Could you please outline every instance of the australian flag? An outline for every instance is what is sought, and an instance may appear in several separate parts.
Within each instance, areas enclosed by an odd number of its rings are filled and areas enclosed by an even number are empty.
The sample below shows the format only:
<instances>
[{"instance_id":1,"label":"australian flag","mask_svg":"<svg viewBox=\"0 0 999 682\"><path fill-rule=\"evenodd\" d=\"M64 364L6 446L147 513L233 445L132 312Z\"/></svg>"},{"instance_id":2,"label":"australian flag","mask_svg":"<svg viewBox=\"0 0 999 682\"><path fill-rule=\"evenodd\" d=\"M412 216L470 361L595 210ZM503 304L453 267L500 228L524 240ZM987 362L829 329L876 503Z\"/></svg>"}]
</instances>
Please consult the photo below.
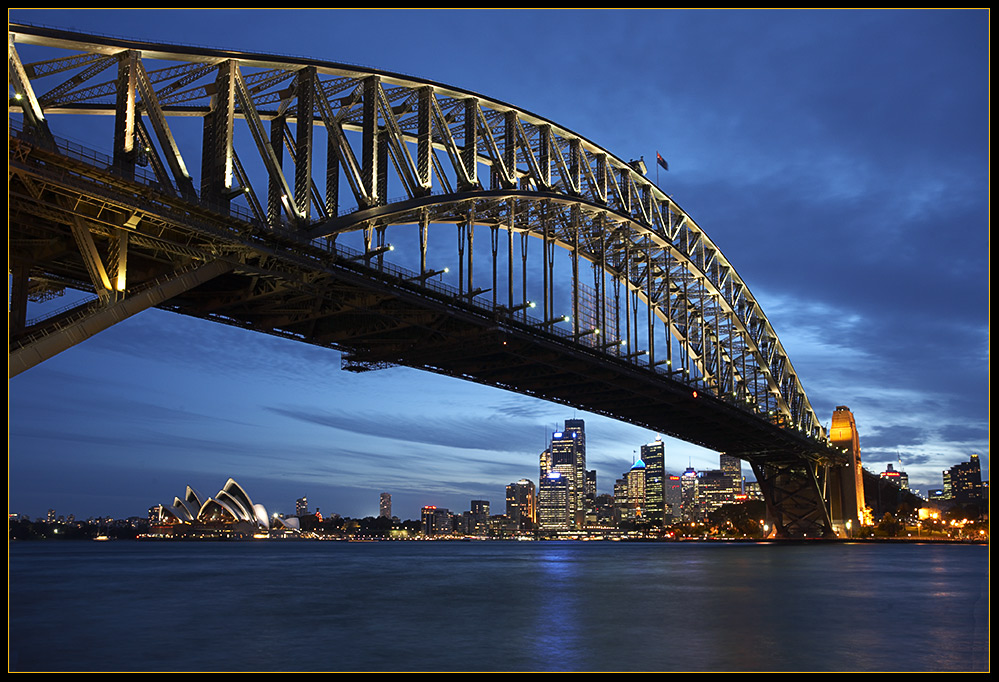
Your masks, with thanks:
<instances>
[{"instance_id":1,"label":"australian flag","mask_svg":"<svg viewBox=\"0 0 999 682\"><path fill-rule=\"evenodd\" d=\"M664 170L668 171L668 165L665 159L657 151L657 161L658 165L662 167Z\"/></svg>"}]
</instances>

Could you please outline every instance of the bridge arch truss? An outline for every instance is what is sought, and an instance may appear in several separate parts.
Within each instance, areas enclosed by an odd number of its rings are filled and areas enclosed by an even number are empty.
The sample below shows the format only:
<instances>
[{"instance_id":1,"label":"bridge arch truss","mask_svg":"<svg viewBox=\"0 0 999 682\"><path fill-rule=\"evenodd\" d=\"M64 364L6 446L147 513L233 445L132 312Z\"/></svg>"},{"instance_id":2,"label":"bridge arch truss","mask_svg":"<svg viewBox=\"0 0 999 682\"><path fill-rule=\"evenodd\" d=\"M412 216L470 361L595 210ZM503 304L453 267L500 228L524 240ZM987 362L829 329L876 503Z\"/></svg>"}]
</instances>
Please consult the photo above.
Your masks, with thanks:
<instances>
[{"instance_id":1,"label":"bridge arch truss","mask_svg":"<svg viewBox=\"0 0 999 682\"><path fill-rule=\"evenodd\" d=\"M429 289L447 284L450 297L500 320L527 326L593 353L663 377L815 443L814 452L828 448L827 436L771 323L734 267L693 219L645 175L644 162L626 162L589 140L542 117L473 92L425 80L343 64L100 38L29 26L8 25L10 113L20 116L26 148L55 148L60 116L103 118L103 146L113 148L105 170L121 180L151 187L166 200L195 204L259 234L338 260L385 271L402 266L408 284ZM155 286L129 268L127 256L154 215L132 208L100 228L95 217L77 221L73 234L98 300L106 306L126 301L133 288ZM250 266L239 249L214 247L187 257L181 290ZM359 369L406 362L389 351L338 345ZM294 327L297 319L315 325L315 314L289 315L278 332L320 343ZM164 288L147 305L162 305L171 296ZM26 331L33 326L15 315L13 329ZM434 260L447 261L446 273Z\"/></svg>"}]
</instances>

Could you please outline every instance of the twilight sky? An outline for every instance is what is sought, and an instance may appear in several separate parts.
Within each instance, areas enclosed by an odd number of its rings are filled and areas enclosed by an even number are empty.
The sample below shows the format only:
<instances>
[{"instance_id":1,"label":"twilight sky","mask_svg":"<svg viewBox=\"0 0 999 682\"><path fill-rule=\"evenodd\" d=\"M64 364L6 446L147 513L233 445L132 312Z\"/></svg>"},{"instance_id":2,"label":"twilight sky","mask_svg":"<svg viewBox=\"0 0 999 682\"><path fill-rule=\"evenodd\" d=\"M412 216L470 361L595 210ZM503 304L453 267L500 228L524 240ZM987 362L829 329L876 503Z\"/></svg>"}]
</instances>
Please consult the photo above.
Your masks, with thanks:
<instances>
[{"instance_id":1,"label":"twilight sky","mask_svg":"<svg viewBox=\"0 0 999 682\"><path fill-rule=\"evenodd\" d=\"M658 181L720 247L759 300L795 365L813 406L826 426L836 405L848 405L858 420L864 464L877 473L900 458L914 488L941 487L941 471L978 453L988 479L989 11L136 11L10 10L9 20L153 41L339 61L409 74L474 91L544 116L626 159L663 154L671 167ZM189 485L214 495L230 475L271 511L293 513L295 499L304 495L324 514L376 515L380 491L392 492L396 516L415 519L424 503L466 511L471 499L486 499L501 514L506 484L525 477L535 480L546 434L567 418L586 418L589 467L598 470L598 492L607 492L654 433L530 398L400 367L361 375L341 371L338 353L158 311L146 311L9 381L9 511L40 516L49 508L79 517L143 515L152 504L169 503ZM668 439L667 469L718 468L717 454ZM57 118L52 124L57 136L75 138Z\"/></svg>"}]
</instances>

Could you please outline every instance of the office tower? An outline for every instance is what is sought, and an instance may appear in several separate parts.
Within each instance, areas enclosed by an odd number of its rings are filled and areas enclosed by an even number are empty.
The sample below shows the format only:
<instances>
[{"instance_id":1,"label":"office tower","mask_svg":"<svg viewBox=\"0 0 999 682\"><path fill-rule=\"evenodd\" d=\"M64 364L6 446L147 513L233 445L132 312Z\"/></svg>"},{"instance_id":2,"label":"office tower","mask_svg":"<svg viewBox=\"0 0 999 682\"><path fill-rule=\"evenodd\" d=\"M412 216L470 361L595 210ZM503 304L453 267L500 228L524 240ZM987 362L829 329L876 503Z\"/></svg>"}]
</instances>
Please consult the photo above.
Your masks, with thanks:
<instances>
[{"instance_id":1,"label":"office tower","mask_svg":"<svg viewBox=\"0 0 999 682\"><path fill-rule=\"evenodd\" d=\"M391 494L384 492L380 494L379 511L379 516L383 518L392 518L392 509Z\"/></svg>"},{"instance_id":2,"label":"office tower","mask_svg":"<svg viewBox=\"0 0 999 682\"><path fill-rule=\"evenodd\" d=\"M453 530L453 525L451 515L448 509L444 508L439 508L433 505L423 506L421 512L422 532L425 537L431 537L451 534Z\"/></svg>"},{"instance_id":3,"label":"office tower","mask_svg":"<svg viewBox=\"0 0 999 682\"><path fill-rule=\"evenodd\" d=\"M632 467L626 475L628 504L633 511L635 517L642 517L645 503L646 466L641 458L634 463Z\"/></svg>"},{"instance_id":4,"label":"office tower","mask_svg":"<svg viewBox=\"0 0 999 682\"><path fill-rule=\"evenodd\" d=\"M567 419L564 424L564 432L573 434L576 441L576 479L579 485L579 493L581 497L585 495L586 467L586 446L585 425L584 420L578 419Z\"/></svg>"},{"instance_id":5,"label":"office tower","mask_svg":"<svg viewBox=\"0 0 999 682\"><path fill-rule=\"evenodd\" d=\"M486 500L471 500L469 516L469 525L467 532L475 534L483 535L488 532L490 509L490 503Z\"/></svg>"},{"instance_id":6,"label":"office tower","mask_svg":"<svg viewBox=\"0 0 999 682\"><path fill-rule=\"evenodd\" d=\"M578 528L583 526L585 518L586 459L585 446L585 426L583 420L571 419L565 421L564 431L553 433L550 448L551 465L549 471L558 471L567 480L570 510L573 527Z\"/></svg>"},{"instance_id":7,"label":"office tower","mask_svg":"<svg viewBox=\"0 0 999 682\"><path fill-rule=\"evenodd\" d=\"M980 463L978 454L971 454L970 461L952 466L949 471L949 476L951 499L961 503L979 502L982 498L982 485ZM945 477L945 488L947 481L947 477Z\"/></svg>"},{"instance_id":8,"label":"office tower","mask_svg":"<svg viewBox=\"0 0 999 682\"><path fill-rule=\"evenodd\" d=\"M681 476L666 473L664 477L664 496L666 520L667 524L676 522L681 519L682 496Z\"/></svg>"},{"instance_id":9,"label":"office tower","mask_svg":"<svg viewBox=\"0 0 999 682\"><path fill-rule=\"evenodd\" d=\"M731 481L731 487L733 496L742 494L743 490L743 482L741 460L737 457L721 453L720 456L720 468L723 474L729 477Z\"/></svg>"},{"instance_id":10,"label":"office tower","mask_svg":"<svg viewBox=\"0 0 999 682\"><path fill-rule=\"evenodd\" d=\"M569 477L564 475L559 471L552 470L540 483L538 494L538 523L540 530L550 532L567 531L573 528L573 523L570 504L570 496Z\"/></svg>"},{"instance_id":11,"label":"office tower","mask_svg":"<svg viewBox=\"0 0 999 682\"><path fill-rule=\"evenodd\" d=\"M641 446L641 459L645 464L645 485L643 514L653 527L660 528L665 527L665 468L664 464L665 454L664 443L658 437L655 442Z\"/></svg>"},{"instance_id":12,"label":"office tower","mask_svg":"<svg viewBox=\"0 0 999 682\"><path fill-rule=\"evenodd\" d=\"M518 482L509 484L506 489L506 514L515 524L518 530L533 530L537 523L537 508L536 489L533 481L522 479Z\"/></svg>"},{"instance_id":13,"label":"office tower","mask_svg":"<svg viewBox=\"0 0 999 682\"><path fill-rule=\"evenodd\" d=\"M701 520L701 514L699 506L698 491L698 475L695 469L689 466L681 477L681 515L683 521L696 521Z\"/></svg>"},{"instance_id":14,"label":"office tower","mask_svg":"<svg viewBox=\"0 0 999 682\"><path fill-rule=\"evenodd\" d=\"M300 517L308 515L308 504L307 497L303 497L298 499L295 506L296 512L296 516Z\"/></svg>"},{"instance_id":15,"label":"office tower","mask_svg":"<svg viewBox=\"0 0 999 682\"><path fill-rule=\"evenodd\" d=\"M546 449L539 455L539 481L545 479L551 470L552 462L551 449Z\"/></svg>"},{"instance_id":16,"label":"office tower","mask_svg":"<svg viewBox=\"0 0 999 682\"><path fill-rule=\"evenodd\" d=\"M697 480L698 498L701 513L705 516L727 504L734 501L731 477L721 470L707 470L700 473Z\"/></svg>"},{"instance_id":17,"label":"office tower","mask_svg":"<svg viewBox=\"0 0 999 682\"><path fill-rule=\"evenodd\" d=\"M614 497L615 505L619 512L619 516L628 516L627 512L628 504L628 491L627 472L622 477L616 480L614 486Z\"/></svg>"},{"instance_id":18,"label":"office tower","mask_svg":"<svg viewBox=\"0 0 999 682\"><path fill-rule=\"evenodd\" d=\"M596 480L597 474L596 470L586 470L585 493L585 497L590 500L595 499L597 492L597 484Z\"/></svg>"},{"instance_id":19,"label":"office tower","mask_svg":"<svg viewBox=\"0 0 999 682\"><path fill-rule=\"evenodd\" d=\"M161 523L163 516L163 505L158 504L148 509L147 516L149 523L155 525Z\"/></svg>"}]
</instances>

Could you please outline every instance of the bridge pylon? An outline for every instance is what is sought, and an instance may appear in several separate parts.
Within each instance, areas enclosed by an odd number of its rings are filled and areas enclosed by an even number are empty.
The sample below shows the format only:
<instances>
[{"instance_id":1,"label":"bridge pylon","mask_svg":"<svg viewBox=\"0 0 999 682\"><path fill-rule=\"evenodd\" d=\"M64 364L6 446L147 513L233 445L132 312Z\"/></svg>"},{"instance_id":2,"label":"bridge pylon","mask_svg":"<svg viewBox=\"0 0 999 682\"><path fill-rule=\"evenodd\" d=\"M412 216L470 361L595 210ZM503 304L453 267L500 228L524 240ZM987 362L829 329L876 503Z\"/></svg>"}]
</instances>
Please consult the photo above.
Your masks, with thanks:
<instances>
[{"instance_id":1,"label":"bridge pylon","mask_svg":"<svg viewBox=\"0 0 999 682\"><path fill-rule=\"evenodd\" d=\"M833 447L843 450L848 458L846 464L830 469L829 490L830 512L838 536L850 537L857 532L864 521L865 499L859 437L853 413L845 406L837 406L833 414L830 431L830 439Z\"/></svg>"}]
</instances>

